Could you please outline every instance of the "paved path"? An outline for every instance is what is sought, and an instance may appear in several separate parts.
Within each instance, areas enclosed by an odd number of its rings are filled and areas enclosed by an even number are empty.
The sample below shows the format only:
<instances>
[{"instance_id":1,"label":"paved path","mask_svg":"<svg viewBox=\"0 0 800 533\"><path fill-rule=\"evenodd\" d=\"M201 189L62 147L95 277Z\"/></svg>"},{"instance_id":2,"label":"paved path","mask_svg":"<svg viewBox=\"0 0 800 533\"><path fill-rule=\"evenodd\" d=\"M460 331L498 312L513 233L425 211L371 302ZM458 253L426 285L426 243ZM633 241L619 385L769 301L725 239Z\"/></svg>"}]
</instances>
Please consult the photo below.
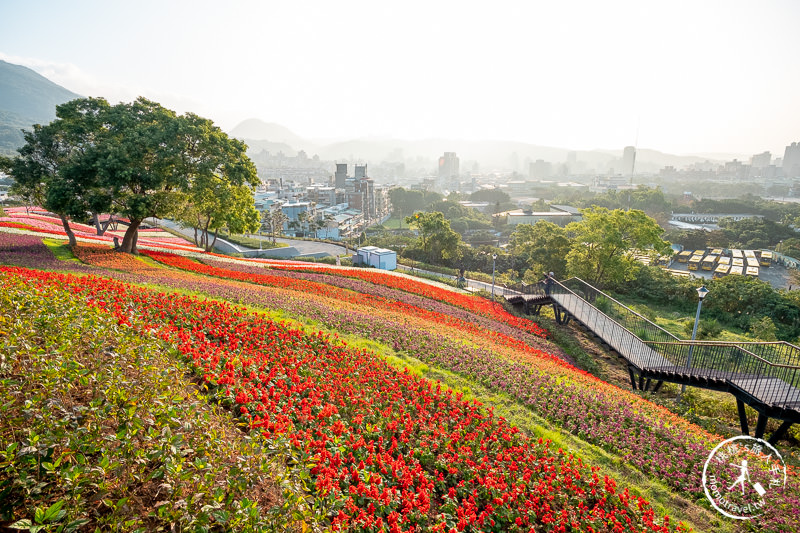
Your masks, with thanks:
<instances>
[{"instance_id":1,"label":"paved path","mask_svg":"<svg viewBox=\"0 0 800 533\"><path fill-rule=\"evenodd\" d=\"M283 238L276 238L277 242L287 244L287 247L262 250L255 249L237 245L219 237L215 244L215 248L222 253L228 254L232 253L243 254L250 256L265 256L283 258L292 258L302 256L320 257L350 254L345 246L321 242ZM183 227L172 221L164 219L159 219L158 224L188 237L191 242L195 231ZM253 238L262 240L266 243L271 241L271 237L266 236L252 235Z\"/></svg>"}]
</instances>

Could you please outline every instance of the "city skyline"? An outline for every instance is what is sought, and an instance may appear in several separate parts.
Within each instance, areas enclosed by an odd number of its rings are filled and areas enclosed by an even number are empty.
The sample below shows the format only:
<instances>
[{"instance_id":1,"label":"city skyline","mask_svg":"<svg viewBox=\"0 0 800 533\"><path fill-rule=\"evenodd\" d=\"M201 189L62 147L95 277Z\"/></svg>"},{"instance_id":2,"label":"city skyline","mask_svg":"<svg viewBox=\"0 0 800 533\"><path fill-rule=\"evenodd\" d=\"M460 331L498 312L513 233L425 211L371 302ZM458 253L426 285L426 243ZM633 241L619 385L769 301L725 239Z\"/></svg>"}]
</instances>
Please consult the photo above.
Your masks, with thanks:
<instances>
[{"instance_id":1,"label":"city skyline","mask_svg":"<svg viewBox=\"0 0 800 533\"><path fill-rule=\"evenodd\" d=\"M227 131L249 117L282 124L306 139L358 138L508 140L575 150L618 149L632 145L677 154L738 154L750 156L767 151L780 158L788 144L800 140L800 71L792 66L799 39L792 26L800 16L799 4L782 0L755 4L744 2L569 2L554 6L544 2L480 4L467 2L405 3L388 10L385 5L363 2L260 3L237 2L225 7L209 2L143 2L132 4L87 1L69 5L56 2L7 3L0 25L0 59L30 67L73 92L127 102L142 94L180 112L191 111L211 119Z\"/></svg>"}]
</instances>

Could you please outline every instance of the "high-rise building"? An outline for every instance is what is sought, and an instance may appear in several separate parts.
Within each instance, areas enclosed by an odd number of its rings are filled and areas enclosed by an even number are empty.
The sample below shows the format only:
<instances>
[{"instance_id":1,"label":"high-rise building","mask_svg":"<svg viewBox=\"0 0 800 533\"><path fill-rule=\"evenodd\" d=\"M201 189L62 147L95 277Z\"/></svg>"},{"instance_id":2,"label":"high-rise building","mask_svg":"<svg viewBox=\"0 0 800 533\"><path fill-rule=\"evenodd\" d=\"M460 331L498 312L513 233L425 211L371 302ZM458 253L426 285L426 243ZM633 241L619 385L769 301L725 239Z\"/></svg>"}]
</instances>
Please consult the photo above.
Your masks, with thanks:
<instances>
[{"instance_id":1,"label":"high-rise building","mask_svg":"<svg viewBox=\"0 0 800 533\"><path fill-rule=\"evenodd\" d=\"M534 179L549 179L552 175L552 164L541 159L539 159L534 162L531 162L529 166L529 176Z\"/></svg>"},{"instance_id":2,"label":"high-rise building","mask_svg":"<svg viewBox=\"0 0 800 533\"><path fill-rule=\"evenodd\" d=\"M800 143L794 142L792 144L786 147L784 155L782 168L786 177L800 177Z\"/></svg>"},{"instance_id":3,"label":"high-rise building","mask_svg":"<svg viewBox=\"0 0 800 533\"><path fill-rule=\"evenodd\" d=\"M760 154L753 155L751 162L751 166L754 168L765 168L769 166L771 162L771 152L767 151Z\"/></svg>"},{"instance_id":4,"label":"high-rise building","mask_svg":"<svg viewBox=\"0 0 800 533\"><path fill-rule=\"evenodd\" d=\"M459 177L459 158L457 157L455 152L445 152L443 156L439 160L438 176L442 178Z\"/></svg>"},{"instance_id":5,"label":"high-rise building","mask_svg":"<svg viewBox=\"0 0 800 533\"><path fill-rule=\"evenodd\" d=\"M632 146L625 147L623 152L622 173L624 175L633 175L635 168L636 148Z\"/></svg>"},{"instance_id":6,"label":"high-rise building","mask_svg":"<svg viewBox=\"0 0 800 533\"><path fill-rule=\"evenodd\" d=\"M336 163L335 182L335 187L341 189L345 188L346 184L347 174L347 164L340 164Z\"/></svg>"}]
</instances>

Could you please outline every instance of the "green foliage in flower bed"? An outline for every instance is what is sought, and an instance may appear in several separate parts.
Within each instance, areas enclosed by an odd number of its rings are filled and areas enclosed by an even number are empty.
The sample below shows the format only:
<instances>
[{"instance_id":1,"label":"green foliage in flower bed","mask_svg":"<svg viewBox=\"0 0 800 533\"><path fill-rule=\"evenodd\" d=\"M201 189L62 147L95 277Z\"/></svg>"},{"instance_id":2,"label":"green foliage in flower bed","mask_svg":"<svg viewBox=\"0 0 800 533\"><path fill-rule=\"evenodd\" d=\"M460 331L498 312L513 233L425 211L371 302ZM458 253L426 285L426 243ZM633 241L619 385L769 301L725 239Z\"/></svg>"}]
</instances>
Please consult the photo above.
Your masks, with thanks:
<instances>
[{"instance_id":1,"label":"green foliage in flower bed","mask_svg":"<svg viewBox=\"0 0 800 533\"><path fill-rule=\"evenodd\" d=\"M244 236L246 235L222 233L221 231L220 237L237 245L255 249L270 249L286 247L289 245L279 242L273 243L268 238L260 239Z\"/></svg>"},{"instance_id":2,"label":"green foliage in flower bed","mask_svg":"<svg viewBox=\"0 0 800 533\"><path fill-rule=\"evenodd\" d=\"M0 526L33 531L111 530L116 531L303 530L314 527L300 497L299 485L275 459L287 453L280 443L267 443L244 433L226 411L212 405L189 379L175 352L160 341L116 324L115 320L74 301L61 292L40 293L20 283L0 290Z\"/></svg>"}]
</instances>

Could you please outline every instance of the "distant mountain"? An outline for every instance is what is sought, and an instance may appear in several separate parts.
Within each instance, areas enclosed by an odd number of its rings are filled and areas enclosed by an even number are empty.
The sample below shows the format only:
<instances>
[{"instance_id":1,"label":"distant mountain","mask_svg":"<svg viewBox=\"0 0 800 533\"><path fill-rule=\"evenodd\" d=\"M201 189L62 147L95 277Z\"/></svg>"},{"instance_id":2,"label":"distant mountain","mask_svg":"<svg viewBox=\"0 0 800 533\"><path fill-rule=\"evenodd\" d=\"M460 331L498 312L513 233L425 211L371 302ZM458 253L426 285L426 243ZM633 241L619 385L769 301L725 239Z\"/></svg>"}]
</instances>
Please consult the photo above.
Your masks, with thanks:
<instances>
[{"instance_id":1,"label":"distant mountain","mask_svg":"<svg viewBox=\"0 0 800 533\"><path fill-rule=\"evenodd\" d=\"M400 162L404 160L414 160L417 164L434 169L439 157L445 152L456 152L463 164L477 162L483 171L511 169L527 174L526 161L531 162L540 159L556 165L566 163L570 149L535 145L516 141L439 139L410 140L379 138L359 138L324 144L318 144L298 136L289 129L281 125L251 118L237 125L229 134L248 143L250 157L254 157L265 150L274 155L280 152L289 157L296 155L297 151L304 150L309 157L317 155L324 161L356 161L376 164L385 161ZM708 158L695 155L680 156L647 149L638 149L636 163L636 172L655 172L669 165L680 168L703 162ZM576 157L585 168L603 172L613 169L621 173L622 150L597 150L576 151Z\"/></svg>"},{"instance_id":2,"label":"distant mountain","mask_svg":"<svg viewBox=\"0 0 800 533\"><path fill-rule=\"evenodd\" d=\"M287 128L278 124L272 123L268 123L258 119L250 118L239 123L229 134L240 139L247 139L290 144L305 143L306 141L295 134Z\"/></svg>"},{"instance_id":3,"label":"distant mountain","mask_svg":"<svg viewBox=\"0 0 800 533\"><path fill-rule=\"evenodd\" d=\"M30 129L33 124L47 124L55 118L55 106L81 96L52 82L29 68L0 60L0 153L14 154L16 149L24 143L21 129Z\"/></svg>"}]
</instances>

